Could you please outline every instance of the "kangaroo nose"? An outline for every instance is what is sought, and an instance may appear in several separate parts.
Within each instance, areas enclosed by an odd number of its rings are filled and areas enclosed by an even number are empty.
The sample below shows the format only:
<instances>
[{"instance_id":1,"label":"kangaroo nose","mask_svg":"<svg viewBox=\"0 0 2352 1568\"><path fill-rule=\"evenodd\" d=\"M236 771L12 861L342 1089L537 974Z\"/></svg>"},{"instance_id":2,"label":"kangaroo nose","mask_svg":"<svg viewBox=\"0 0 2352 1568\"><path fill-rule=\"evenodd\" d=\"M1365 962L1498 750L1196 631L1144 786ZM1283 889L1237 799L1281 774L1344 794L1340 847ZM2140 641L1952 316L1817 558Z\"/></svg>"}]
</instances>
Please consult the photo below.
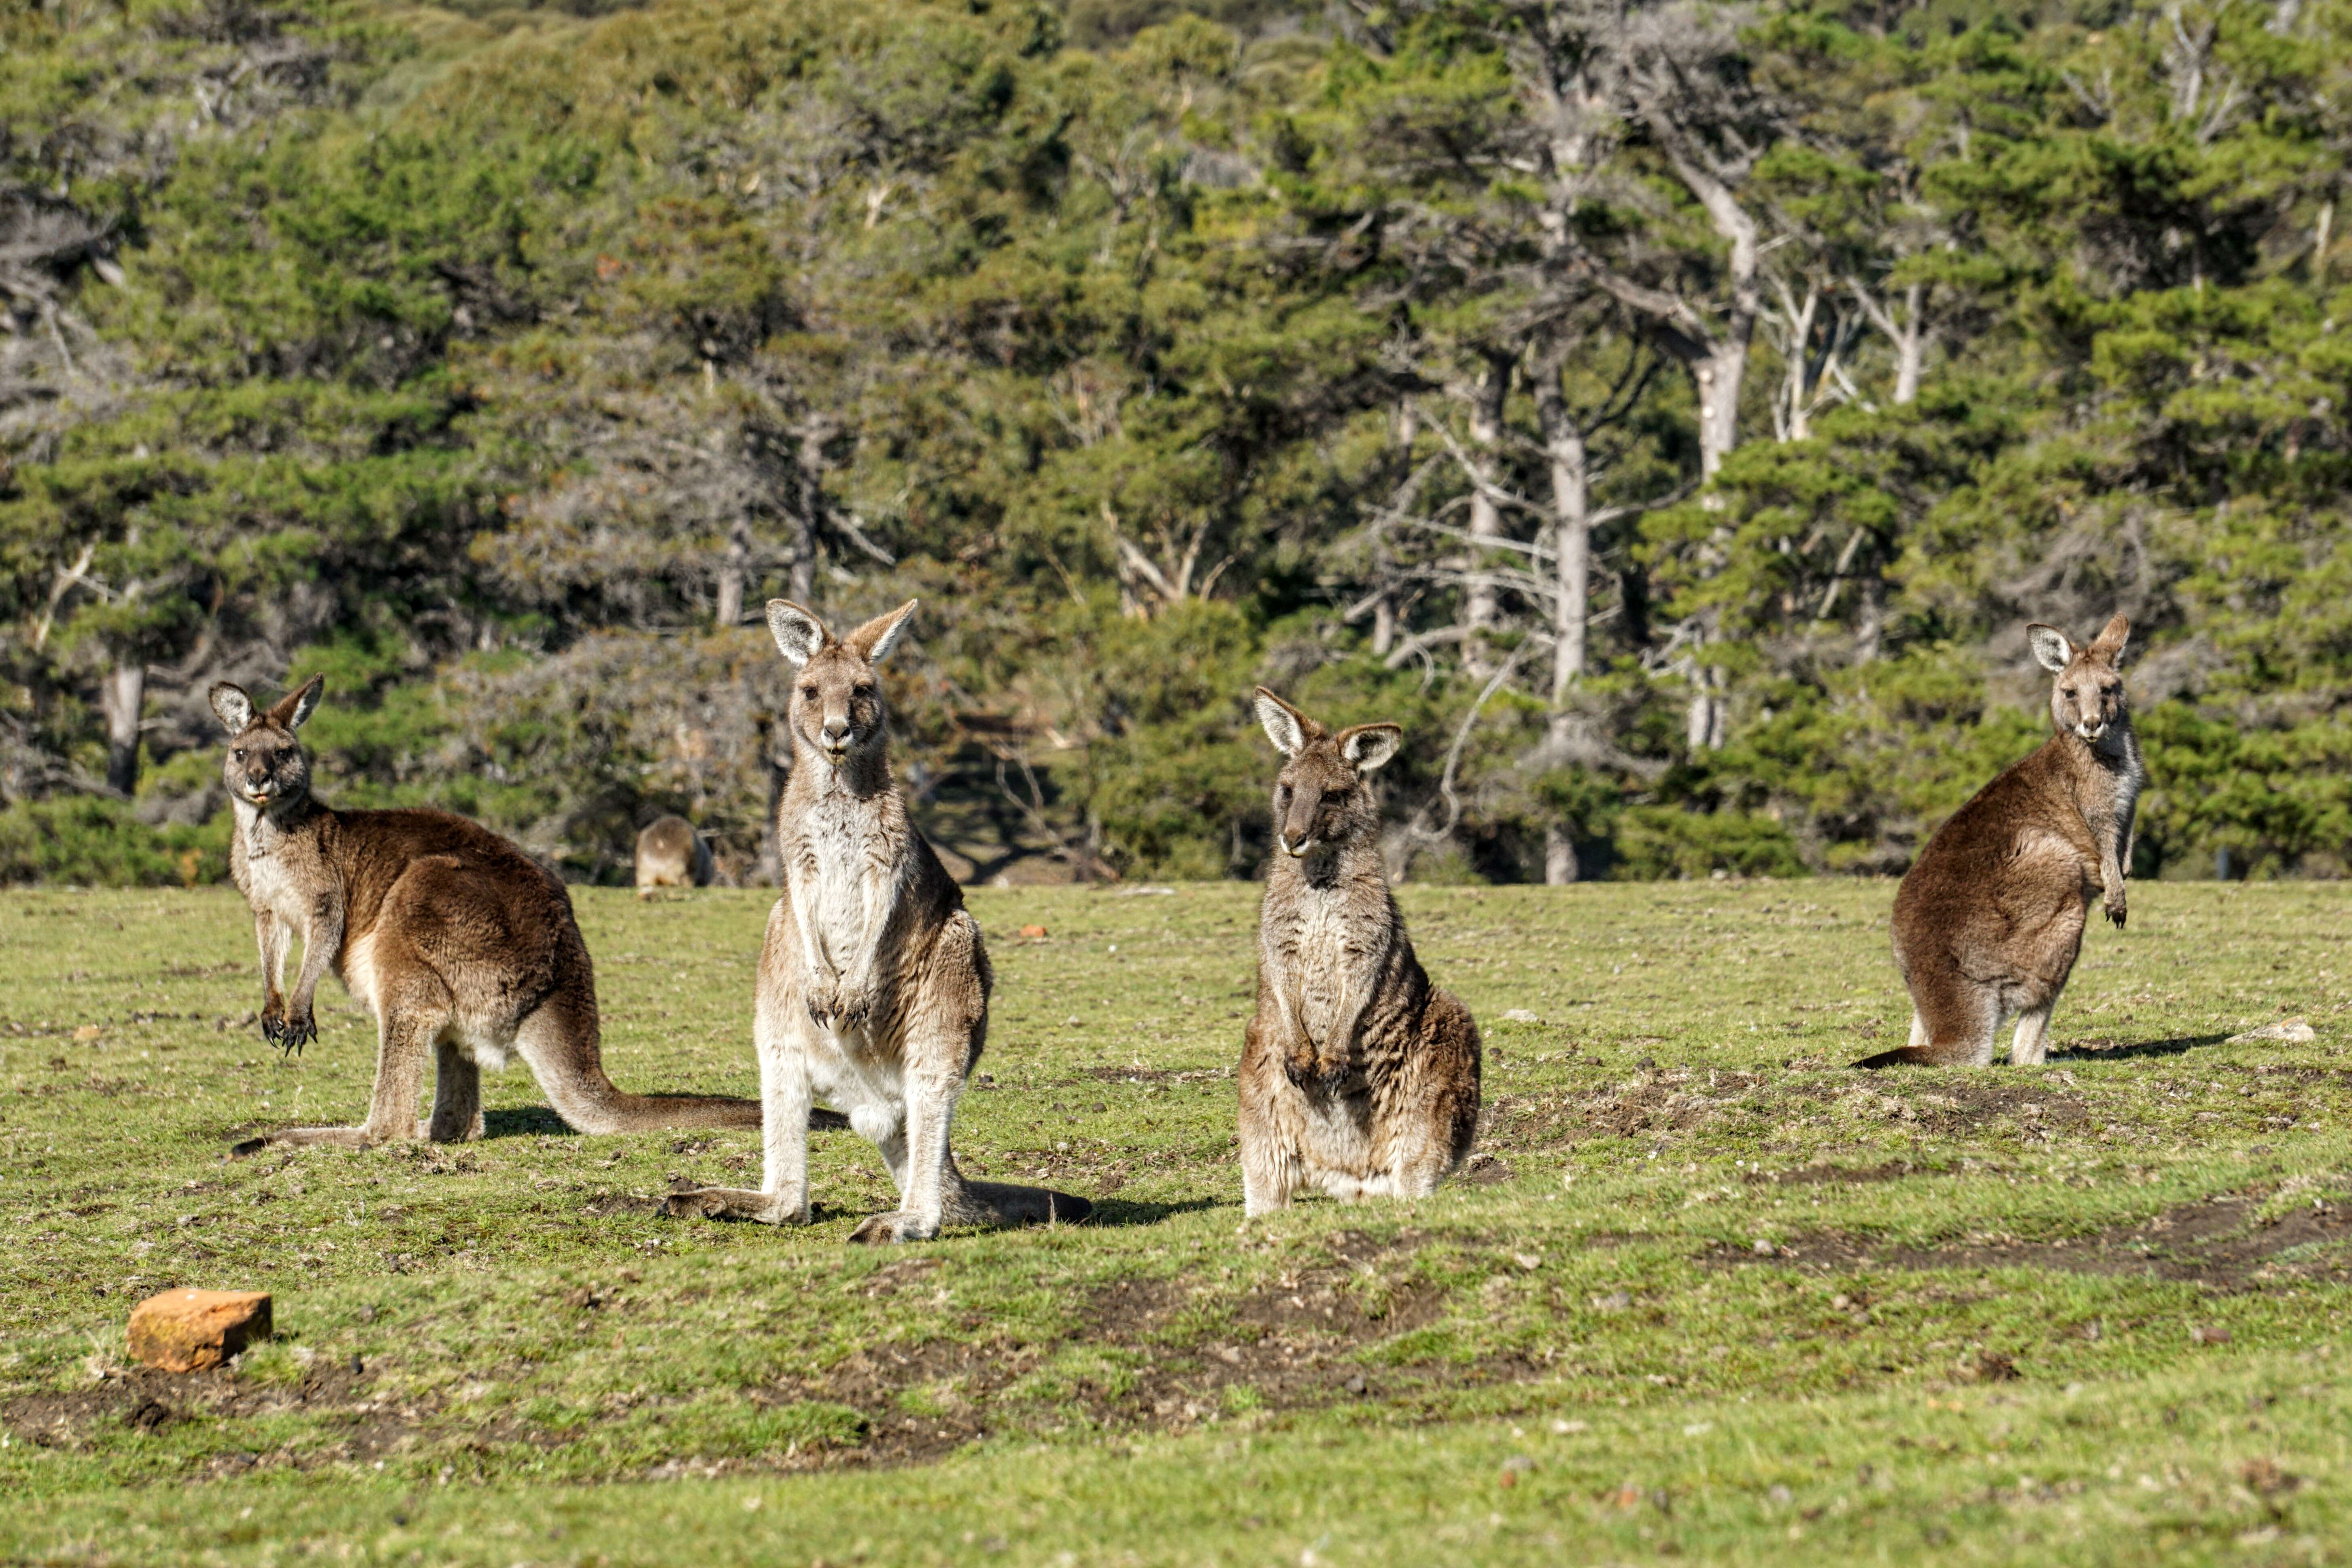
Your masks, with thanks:
<instances>
[{"instance_id":1,"label":"kangaroo nose","mask_svg":"<svg viewBox=\"0 0 2352 1568\"><path fill-rule=\"evenodd\" d=\"M845 717L829 717L824 721L823 731L827 740L837 740L846 735L851 727L848 720Z\"/></svg>"}]
</instances>

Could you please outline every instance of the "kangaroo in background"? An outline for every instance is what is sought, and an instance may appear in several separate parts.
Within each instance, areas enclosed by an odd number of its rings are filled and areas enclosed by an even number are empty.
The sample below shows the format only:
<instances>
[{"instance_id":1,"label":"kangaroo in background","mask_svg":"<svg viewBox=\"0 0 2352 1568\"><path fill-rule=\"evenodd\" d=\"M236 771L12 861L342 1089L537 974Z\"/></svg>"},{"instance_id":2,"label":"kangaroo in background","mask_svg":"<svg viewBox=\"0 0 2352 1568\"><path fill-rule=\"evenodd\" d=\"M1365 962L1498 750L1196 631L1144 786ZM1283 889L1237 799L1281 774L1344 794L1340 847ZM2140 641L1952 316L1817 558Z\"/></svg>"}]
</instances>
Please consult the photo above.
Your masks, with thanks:
<instances>
[{"instance_id":1,"label":"kangaroo in background","mask_svg":"<svg viewBox=\"0 0 2352 1568\"><path fill-rule=\"evenodd\" d=\"M2046 1061L2046 1026L2076 959L2094 893L2119 930L2127 919L2126 880L2137 796L2147 779L2119 669L2130 623L2118 612L2090 646L2079 647L2056 628L2036 623L2027 628L2034 657L2054 678L2050 703L2054 736L1979 792L1937 831L1898 888L1891 921L1895 954L1915 1005L1909 1045L1856 1063L1867 1068L1902 1063L1990 1065L2003 1018L2017 1017L2010 1060L2020 1067Z\"/></svg>"},{"instance_id":2,"label":"kangaroo in background","mask_svg":"<svg viewBox=\"0 0 2352 1568\"><path fill-rule=\"evenodd\" d=\"M1262 687L1255 690L1255 714L1285 762L1272 797L1277 845L1261 909L1257 1002L1239 1068L1239 1139L1247 1215L1282 1208L1303 1183L1338 1197L1427 1195L1461 1163L1472 1147L1480 1106L1481 1040L1470 1014L1456 998L1432 984L1416 957L1382 868L1378 847L1379 816L1368 776L1394 755L1402 733L1394 723L1360 724L1333 734Z\"/></svg>"},{"instance_id":3,"label":"kangaroo in background","mask_svg":"<svg viewBox=\"0 0 2352 1568\"><path fill-rule=\"evenodd\" d=\"M665 815L651 822L637 834L635 848L635 884L641 897L650 897L654 889L663 887L708 886L713 879L713 862L709 845L690 822L677 815Z\"/></svg>"},{"instance_id":4,"label":"kangaroo in background","mask_svg":"<svg viewBox=\"0 0 2352 1568\"><path fill-rule=\"evenodd\" d=\"M775 824L788 887L772 910L758 968L753 1030L766 1112L763 1186L757 1190L704 1187L672 1194L667 1214L805 1225L811 1217L804 1125L813 1101L821 1098L846 1111L851 1127L877 1145L902 1197L898 1211L869 1216L851 1236L852 1242L908 1242L934 1237L943 1224L1010 1225L1083 1221L1092 1211L1086 1200L1042 1189L965 1180L956 1169L949 1140L954 1107L983 1047L992 976L976 920L964 909L961 890L911 821L888 769L887 714L876 670L910 625L915 600L836 639L813 613L784 600L769 603L766 619L781 654L798 669L787 710L794 759Z\"/></svg>"},{"instance_id":5,"label":"kangaroo in background","mask_svg":"<svg viewBox=\"0 0 2352 1568\"><path fill-rule=\"evenodd\" d=\"M314 991L330 968L379 1022L379 1062L369 1113L360 1126L290 1128L238 1143L231 1152L247 1155L271 1144L362 1146L423 1136L450 1142L481 1135L479 1072L520 1053L566 1123L584 1132L759 1125L758 1102L713 1096L635 1096L618 1091L603 1070L592 965L563 884L508 840L457 816L431 810L335 811L311 797L310 758L296 735L320 701L324 677L317 677L265 711L232 683L214 685L209 702L231 735L222 772L236 815L231 874L252 907L267 988L259 1025L264 1038L290 1050L315 1037ZM429 1058L437 1076L431 1114L420 1127L415 1113ZM305 951L290 999L283 990L286 959L298 932Z\"/></svg>"}]
</instances>

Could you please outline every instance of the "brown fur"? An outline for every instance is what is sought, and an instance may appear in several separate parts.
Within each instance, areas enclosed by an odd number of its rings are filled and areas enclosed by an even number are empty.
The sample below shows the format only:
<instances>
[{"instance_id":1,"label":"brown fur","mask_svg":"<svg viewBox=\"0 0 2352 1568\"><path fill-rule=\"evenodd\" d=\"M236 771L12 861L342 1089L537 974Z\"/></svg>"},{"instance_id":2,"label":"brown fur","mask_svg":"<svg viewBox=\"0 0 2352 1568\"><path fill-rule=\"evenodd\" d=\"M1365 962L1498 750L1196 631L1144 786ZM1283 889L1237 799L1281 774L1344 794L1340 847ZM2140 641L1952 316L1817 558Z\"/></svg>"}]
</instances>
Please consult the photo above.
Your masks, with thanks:
<instances>
[{"instance_id":1,"label":"brown fur","mask_svg":"<svg viewBox=\"0 0 2352 1568\"><path fill-rule=\"evenodd\" d=\"M789 713L795 761L778 808L777 830L788 888L772 912L759 966L753 1031L768 1113L763 1186L758 1190L708 1187L673 1194L666 1213L803 1225L811 1218L806 1141L796 1130L815 1099L830 1100L880 1152L902 1198L898 1211L868 1217L850 1237L856 1242L928 1240L945 1224L1007 1225L1082 1221L1092 1211L1086 1200L1041 1189L969 1181L957 1172L949 1142L953 1109L983 1047L992 977L977 922L964 908L961 890L911 821L888 769L887 714L875 668L897 642L916 608L913 601L836 640L810 612L781 599L768 605L769 624L782 654L797 668Z\"/></svg>"},{"instance_id":2,"label":"brown fur","mask_svg":"<svg viewBox=\"0 0 2352 1568\"><path fill-rule=\"evenodd\" d=\"M1255 696L1261 722L1288 760L1278 776L1273 803L1277 845L1261 910L1258 997L1239 1068L1239 1138L1247 1215L1284 1207L1299 1185L1313 1185L1337 1197L1425 1195L1458 1167L1471 1149L1480 1107L1481 1043L1474 1020L1458 1000L1432 984L1415 955L1380 861L1378 813L1367 775L1391 756L1402 732L1392 724L1360 725L1332 734L1262 688Z\"/></svg>"},{"instance_id":3,"label":"brown fur","mask_svg":"<svg viewBox=\"0 0 2352 1568\"><path fill-rule=\"evenodd\" d=\"M1991 1064L2001 1021L2018 1018L2010 1058L2016 1066L2043 1062L2047 1023L2075 961L2095 894L2118 929L2126 920L2126 882L2137 799L2147 775L2132 729L2119 665L2130 626L2118 613L2089 647L2078 647L2051 626L2029 627L2037 658L2053 672L2052 740L1988 784L1937 830L1899 887L1891 922L1895 954L1916 1005L1910 1044L1856 1064Z\"/></svg>"},{"instance_id":4,"label":"brown fur","mask_svg":"<svg viewBox=\"0 0 2352 1568\"><path fill-rule=\"evenodd\" d=\"M642 896L662 887L709 886L713 877L713 861L708 844L687 818L667 814L649 824L637 834L635 848L635 885Z\"/></svg>"},{"instance_id":5,"label":"brown fur","mask_svg":"<svg viewBox=\"0 0 2352 1568\"><path fill-rule=\"evenodd\" d=\"M230 868L254 911L267 987L259 1025L264 1037L290 1050L315 1037L314 991L330 969L379 1020L379 1063L369 1114L360 1126L294 1128L246 1142L233 1152L248 1154L272 1143L360 1146L423 1136L446 1142L481 1135L479 1070L520 1053L567 1123L585 1132L758 1125L757 1102L703 1096L648 1097L621 1093L604 1072L592 965L563 884L509 842L467 820L435 810L334 811L311 796L310 762L295 733L317 706L324 679L317 678L264 712L236 686L215 685L211 701L231 735L223 770L236 817ZM432 1113L421 1127L415 1116L428 1058L437 1069ZM284 967L297 932L305 955L289 999L283 988Z\"/></svg>"}]
</instances>

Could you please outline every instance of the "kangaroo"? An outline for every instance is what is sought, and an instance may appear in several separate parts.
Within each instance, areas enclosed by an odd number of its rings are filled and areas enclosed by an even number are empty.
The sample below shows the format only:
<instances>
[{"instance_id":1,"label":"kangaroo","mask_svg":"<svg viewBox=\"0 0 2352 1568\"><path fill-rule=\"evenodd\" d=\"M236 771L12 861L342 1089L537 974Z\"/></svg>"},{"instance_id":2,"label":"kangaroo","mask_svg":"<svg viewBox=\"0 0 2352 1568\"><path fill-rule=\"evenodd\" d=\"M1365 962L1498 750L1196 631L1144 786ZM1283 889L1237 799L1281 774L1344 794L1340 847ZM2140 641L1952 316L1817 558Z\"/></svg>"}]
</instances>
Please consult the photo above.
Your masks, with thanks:
<instances>
[{"instance_id":1,"label":"kangaroo","mask_svg":"<svg viewBox=\"0 0 2352 1568\"><path fill-rule=\"evenodd\" d=\"M249 1155L273 1144L364 1147L394 1140L461 1141L482 1135L479 1072L520 1053L566 1123L584 1132L759 1125L759 1102L708 1096L642 1096L621 1093L604 1072L592 965L563 884L508 840L457 816L431 810L336 811L312 797L310 759L297 734L320 704L324 677L317 677L266 710L226 681L211 688L210 703L230 735L223 773L236 816L230 870L252 909L267 989L258 1024L264 1038L290 1051L315 1038L314 992L330 968L378 1020L380 1058L368 1116L360 1126L289 1128L239 1143L231 1153ZM431 1112L421 1125L415 1114L428 1057L437 1072ZM285 965L296 933L305 949L290 997L284 991Z\"/></svg>"},{"instance_id":2,"label":"kangaroo","mask_svg":"<svg viewBox=\"0 0 2352 1568\"><path fill-rule=\"evenodd\" d=\"M1470 1013L1455 997L1432 985L1411 944L1378 856L1379 816L1368 777L1396 752L1402 731L1391 723L1356 725L1333 734L1263 687L1255 689L1256 716L1284 758L1272 801L1278 847L1261 907L1257 1000L1238 1070L1240 1148L1247 1216L1282 1208L1302 1184L1338 1197L1427 1195L1463 1162L1474 1139L1480 1105L1481 1039Z\"/></svg>"},{"instance_id":3,"label":"kangaroo","mask_svg":"<svg viewBox=\"0 0 2352 1568\"><path fill-rule=\"evenodd\" d=\"M992 975L977 922L963 906L961 892L911 820L888 769L887 711L876 671L911 624L913 600L837 639L812 612L783 599L768 603L767 621L780 652L797 670L787 710L794 759L775 823L788 888L772 911L758 967L753 1029L765 1115L763 1185L756 1191L708 1186L671 1194L665 1213L805 1225L811 1218L804 1119L818 1098L846 1111L851 1127L877 1146L901 1196L898 1210L867 1217L848 1238L855 1243L910 1242L935 1237L943 1224L1005 1225L1084 1221L1092 1211L1086 1200L1046 1190L966 1180L957 1172L949 1140L956 1101L983 1047Z\"/></svg>"},{"instance_id":4,"label":"kangaroo","mask_svg":"<svg viewBox=\"0 0 2352 1568\"><path fill-rule=\"evenodd\" d=\"M1856 1063L1866 1068L1903 1063L1990 1065L2000 1023L2012 1015L2017 1020L2010 1054L2012 1066L2042 1065L2047 1023L2075 963L2095 892L2118 930L2127 920L2126 879L2137 796L2147 777L2131 723L2119 667L2129 632L2128 619L2118 612L2090 646L2079 647L2056 628L2036 623L2027 628L2034 657L2054 678L2050 704L2054 736L1979 792L1937 831L1898 888L1891 921L1895 956L1916 1005L1908 1046Z\"/></svg>"},{"instance_id":5,"label":"kangaroo","mask_svg":"<svg viewBox=\"0 0 2352 1568\"><path fill-rule=\"evenodd\" d=\"M713 861L708 843L686 818L667 814L648 824L636 837L635 850L635 883L640 898L650 897L660 887L708 886L713 879Z\"/></svg>"}]
</instances>

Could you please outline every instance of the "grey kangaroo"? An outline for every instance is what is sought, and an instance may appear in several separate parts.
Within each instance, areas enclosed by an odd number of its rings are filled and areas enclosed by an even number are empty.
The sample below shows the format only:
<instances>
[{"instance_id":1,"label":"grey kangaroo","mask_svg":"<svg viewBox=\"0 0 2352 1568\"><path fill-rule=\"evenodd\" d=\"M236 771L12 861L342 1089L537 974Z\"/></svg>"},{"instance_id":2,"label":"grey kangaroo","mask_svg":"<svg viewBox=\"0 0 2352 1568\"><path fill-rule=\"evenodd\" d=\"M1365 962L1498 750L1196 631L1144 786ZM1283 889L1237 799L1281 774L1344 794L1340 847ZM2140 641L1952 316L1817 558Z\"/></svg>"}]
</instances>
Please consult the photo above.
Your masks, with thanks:
<instances>
[{"instance_id":1,"label":"grey kangaroo","mask_svg":"<svg viewBox=\"0 0 2352 1568\"><path fill-rule=\"evenodd\" d=\"M1239 1068L1239 1142L1247 1215L1281 1209L1301 1184L1340 1197L1426 1195L1462 1163L1474 1140L1481 1100L1481 1039L1468 1010L1431 983L1414 953L1383 871L1378 847L1379 816L1368 776L1394 755L1402 733L1396 724L1364 724L1332 733L1262 687L1255 691L1256 716L1286 762L1276 780L1272 808L1278 848L1268 873L1260 918L1258 995Z\"/></svg>"},{"instance_id":2,"label":"grey kangaroo","mask_svg":"<svg viewBox=\"0 0 2352 1568\"><path fill-rule=\"evenodd\" d=\"M264 710L229 682L211 688L210 704L231 735L222 770L236 816L230 870L252 909L267 989L258 1024L264 1038L290 1050L317 1037L313 997L330 969L378 1020L380 1055L369 1113L359 1126L283 1129L240 1143L231 1152L248 1155L272 1144L363 1146L419 1137L455 1142L481 1135L479 1073L520 1053L564 1121L583 1132L759 1125L757 1101L706 1096L643 1096L620 1092L604 1071L592 966L563 884L509 841L459 816L431 810L335 811L311 796L310 759L297 734L321 700L322 676ZM421 1126L416 1112L428 1059L436 1068L432 1112ZM285 965L297 933L305 948L290 999L284 988Z\"/></svg>"},{"instance_id":3,"label":"grey kangaroo","mask_svg":"<svg viewBox=\"0 0 2352 1568\"><path fill-rule=\"evenodd\" d=\"M955 1104L983 1047L992 976L977 921L964 908L961 890L910 819L888 768L887 712L876 669L904 634L917 605L913 600L837 639L812 612L782 599L768 604L767 620L780 652L796 669L788 711L794 759L775 824L788 886L772 911L758 967L753 1029L766 1115L764 1183L759 1190L706 1187L672 1194L667 1214L805 1225L812 1218L803 1124L814 1099L845 1110L851 1127L877 1145L901 1195L898 1210L867 1217L849 1237L854 1242L909 1242L934 1237L945 1223L997 1226L1084 1221L1092 1212L1087 1201L1049 1190L968 1180L957 1171L949 1141Z\"/></svg>"},{"instance_id":4,"label":"grey kangaroo","mask_svg":"<svg viewBox=\"0 0 2352 1568\"><path fill-rule=\"evenodd\" d=\"M2137 796L2147 778L2119 669L2130 626L2119 612L2086 647L2045 624L2027 628L2034 657L2054 678L2050 703L2053 737L1979 791L1937 831L1899 887L1891 921L1895 954L1916 1006L1908 1045L1855 1064L1873 1068L1902 1063L1990 1065L2002 1020L2017 1018L2010 1056L2013 1066L2044 1063L2046 1026L2075 962L2095 894L2117 929L2127 920L2126 879Z\"/></svg>"}]
</instances>

